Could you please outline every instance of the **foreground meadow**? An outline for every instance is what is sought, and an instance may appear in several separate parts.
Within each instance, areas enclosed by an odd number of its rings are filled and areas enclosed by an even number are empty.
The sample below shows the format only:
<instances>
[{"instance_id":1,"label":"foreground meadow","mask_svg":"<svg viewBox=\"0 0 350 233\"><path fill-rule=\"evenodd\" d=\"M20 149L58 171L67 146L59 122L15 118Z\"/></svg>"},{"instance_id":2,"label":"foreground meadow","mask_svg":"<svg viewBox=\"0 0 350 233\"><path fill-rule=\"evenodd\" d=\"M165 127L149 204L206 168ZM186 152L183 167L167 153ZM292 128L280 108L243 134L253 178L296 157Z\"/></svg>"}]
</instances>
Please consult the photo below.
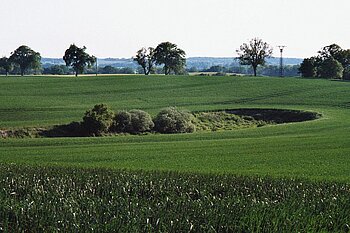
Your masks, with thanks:
<instances>
[{"instance_id":1,"label":"foreground meadow","mask_svg":"<svg viewBox=\"0 0 350 233\"><path fill-rule=\"evenodd\" d=\"M97 169L83 169L43 167L13 166L0 166L0 184L2 188L0 192L0 229L11 232L178 232L326 232L346 232L350 230L350 184L322 182L307 182L296 179L278 179L224 175L211 175L187 174L172 172L132 172Z\"/></svg>"},{"instance_id":2,"label":"foreground meadow","mask_svg":"<svg viewBox=\"0 0 350 233\"><path fill-rule=\"evenodd\" d=\"M119 231L153 231L174 232L178 229L182 231L237 231L262 232L299 230L304 231L349 231L349 217L350 145L349 141L350 119L350 82L290 78L214 77L173 77L155 76L148 77L136 76L66 77L0 77L0 128L40 127L79 121L86 110L98 103L106 103L114 110L143 109L154 115L163 107L173 106L194 111L245 108L275 108L313 111L322 114L322 118L311 121L228 131L200 132L189 134L165 135L159 134L80 138L44 138L0 139L0 184L1 188L0 229L19 231L51 231L59 229L69 231L118 231L117 227L126 227Z\"/></svg>"}]
</instances>

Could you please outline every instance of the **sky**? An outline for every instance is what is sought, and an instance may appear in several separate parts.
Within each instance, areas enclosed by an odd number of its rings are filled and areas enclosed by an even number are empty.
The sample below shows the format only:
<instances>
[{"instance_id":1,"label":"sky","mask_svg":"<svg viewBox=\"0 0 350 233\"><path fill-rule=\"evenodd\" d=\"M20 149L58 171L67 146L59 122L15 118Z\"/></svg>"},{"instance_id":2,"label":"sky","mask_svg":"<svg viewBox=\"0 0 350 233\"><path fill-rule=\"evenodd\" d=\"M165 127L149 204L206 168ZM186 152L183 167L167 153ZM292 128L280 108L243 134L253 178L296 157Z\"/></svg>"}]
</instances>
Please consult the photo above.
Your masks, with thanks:
<instances>
[{"instance_id":1,"label":"sky","mask_svg":"<svg viewBox=\"0 0 350 233\"><path fill-rule=\"evenodd\" d=\"M74 43L78 46L87 46L87 52L100 58L129 58L135 55L136 51L142 47L157 46L160 42L169 41L176 44L187 53L187 57L232 57L237 56L236 51L240 45L255 37L260 38L274 47L274 56L279 56L278 45L285 45L284 56L301 58L313 56L324 46L335 43L346 49L350 48L350 0L345 0L0 0L0 56L9 56L11 52L21 45L26 45L41 53L42 57L61 58L69 45Z\"/></svg>"}]
</instances>

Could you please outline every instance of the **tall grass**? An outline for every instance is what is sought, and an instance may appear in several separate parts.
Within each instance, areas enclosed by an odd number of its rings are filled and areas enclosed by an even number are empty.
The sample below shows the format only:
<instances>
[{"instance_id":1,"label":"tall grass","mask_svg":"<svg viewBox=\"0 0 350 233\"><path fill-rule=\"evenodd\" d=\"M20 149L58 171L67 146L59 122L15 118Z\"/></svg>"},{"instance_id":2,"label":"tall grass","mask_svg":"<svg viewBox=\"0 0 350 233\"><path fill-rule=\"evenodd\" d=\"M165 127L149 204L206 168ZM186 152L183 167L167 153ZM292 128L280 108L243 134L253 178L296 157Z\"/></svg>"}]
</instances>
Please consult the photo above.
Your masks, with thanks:
<instances>
[{"instance_id":1,"label":"tall grass","mask_svg":"<svg viewBox=\"0 0 350 233\"><path fill-rule=\"evenodd\" d=\"M7 232L196 232L344 232L350 231L350 185L345 183L313 182L305 180L263 178L226 175L204 175L188 173L184 174L173 172L135 172L98 169L85 169L19 166L15 165L0 165L0 231Z\"/></svg>"}]
</instances>

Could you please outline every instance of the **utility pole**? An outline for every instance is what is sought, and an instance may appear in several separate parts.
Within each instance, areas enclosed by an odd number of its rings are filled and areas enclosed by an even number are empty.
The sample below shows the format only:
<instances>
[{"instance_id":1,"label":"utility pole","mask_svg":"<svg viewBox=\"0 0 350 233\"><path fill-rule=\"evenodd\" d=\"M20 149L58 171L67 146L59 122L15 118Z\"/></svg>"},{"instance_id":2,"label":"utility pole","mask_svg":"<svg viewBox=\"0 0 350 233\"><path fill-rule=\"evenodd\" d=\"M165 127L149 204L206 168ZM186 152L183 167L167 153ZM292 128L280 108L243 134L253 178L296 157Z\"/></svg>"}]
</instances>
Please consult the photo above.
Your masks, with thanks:
<instances>
[{"instance_id":1,"label":"utility pole","mask_svg":"<svg viewBox=\"0 0 350 233\"><path fill-rule=\"evenodd\" d=\"M96 76L98 76L98 60L96 56Z\"/></svg>"},{"instance_id":2,"label":"utility pole","mask_svg":"<svg viewBox=\"0 0 350 233\"><path fill-rule=\"evenodd\" d=\"M278 46L280 50L280 77L284 77L284 73L283 62L283 51L286 46L282 45Z\"/></svg>"}]
</instances>

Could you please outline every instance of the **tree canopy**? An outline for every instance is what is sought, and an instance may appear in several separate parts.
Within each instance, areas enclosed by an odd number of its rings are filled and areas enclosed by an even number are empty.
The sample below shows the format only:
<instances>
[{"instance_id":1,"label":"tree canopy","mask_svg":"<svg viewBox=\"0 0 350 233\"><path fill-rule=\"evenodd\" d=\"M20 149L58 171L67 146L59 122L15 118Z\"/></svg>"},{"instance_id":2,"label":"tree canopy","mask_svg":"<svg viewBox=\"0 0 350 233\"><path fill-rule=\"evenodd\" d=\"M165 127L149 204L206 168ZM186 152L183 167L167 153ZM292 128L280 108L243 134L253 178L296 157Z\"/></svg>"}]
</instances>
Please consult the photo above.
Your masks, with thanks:
<instances>
[{"instance_id":1,"label":"tree canopy","mask_svg":"<svg viewBox=\"0 0 350 233\"><path fill-rule=\"evenodd\" d=\"M13 69L13 65L12 61L8 58L7 57L3 57L1 58L0 59L0 68L4 69L5 71L7 77L8 75L8 73Z\"/></svg>"},{"instance_id":2,"label":"tree canopy","mask_svg":"<svg viewBox=\"0 0 350 233\"><path fill-rule=\"evenodd\" d=\"M333 57L328 57L330 58L323 59L319 65L318 68L318 73L319 77L324 78L329 78L340 79L342 78L344 69L340 62Z\"/></svg>"},{"instance_id":3,"label":"tree canopy","mask_svg":"<svg viewBox=\"0 0 350 233\"><path fill-rule=\"evenodd\" d=\"M22 45L13 52L12 52L10 57L9 60L14 63L14 64L19 66L21 74L22 77L28 69L39 69L41 66L41 62L40 64L41 58L40 53L36 52L27 46L23 45Z\"/></svg>"},{"instance_id":4,"label":"tree canopy","mask_svg":"<svg viewBox=\"0 0 350 233\"><path fill-rule=\"evenodd\" d=\"M178 45L168 42L164 42L162 43L161 43L155 48L154 53L154 58L156 62L157 65L164 65L163 70L164 68L165 75L169 75L172 71L176 74L183 72L186 63L186 59L185 57L186 53L181 49L176 46Z\"/></svg>"},{"instance_id":5,"label":"tree canopy","mask_svg":"<svg viewBox=\"0 0 350 233\"><path fill-rule=\"evenodd\" d=\"M331 45L323 47L320 51L318 51L319 56L317 56L321 59L327 59L332 57L337 60L342 60L343 53L342 55L343 50L339 45L335 44L331 44Z\"/></svg>"},{"instance_id":6,"label":"tree canopy","mask_svg":"<svg viewBox=\"0 0 350 233\"><path fill-rule=\"evenodd\" d=\"M305 58L300 67L299 71L303 77L317 77L321 78L350 79L350 49L344 50L339 45L335 44L331 44L322 48L318 53L318 56L309 58Z\"/></svg>"},{"instance_id":7,"label":"tree canopy","mask_svg":"<svg viewBox=\"0 0 350 233\"><path fill-rule=\"evenodd\" d=\"M94 56L90 56L89 54L85 52L86 48L84 45L81 49L74 44L72 44L65 52L65 53L63 57L64 62L65 60L66 66L70 66L74 69L75 73L75 77L84 72L85 67L90 67L96 62L96 58Z\"/></svg>"},{"instance_id":8,"label":"tree canopy","mask_svg":"<svg viewBox=\"0 0 350 233\"><path fill-rule=\"evenodd\" d=\"M256 76L256 72L258 65L264 65L265 63L265 59L271 57L273 50L268 43L265 42L258 38L253 38L247 43L242 44L238 50L236 50L237 54L239 55L238 58L240 62L240 64L245 65L251 65L253 69L254 75L255 76Z\"/></svg>"},{"instance_id":9,"label":"tree canopy","mask_svg":"<svg viewBox=\"0 0 350 233\"><path fill-rule=\"evenodd\" d=\"M316 74L316 66L315 68L316 58L314 57L310 57L312 58L308 58L304 59L302 63L300 64L299 71L301 73L302 77L314 77Z\"/></svg>"},{"instance_id":10,"label":"tree canopy","mask_svg":"<svg viewBox=\"0 0 350 233\"><path fill-rule=\"evenodd\" d=\"M153 70L155 64L154 49L155 48L149 47L148 49L144 48L140 48L142 49L138 50L136 56L132 59L135 61L141 66L145 75L149 75Z\"/></svg>"}]
</instances>

